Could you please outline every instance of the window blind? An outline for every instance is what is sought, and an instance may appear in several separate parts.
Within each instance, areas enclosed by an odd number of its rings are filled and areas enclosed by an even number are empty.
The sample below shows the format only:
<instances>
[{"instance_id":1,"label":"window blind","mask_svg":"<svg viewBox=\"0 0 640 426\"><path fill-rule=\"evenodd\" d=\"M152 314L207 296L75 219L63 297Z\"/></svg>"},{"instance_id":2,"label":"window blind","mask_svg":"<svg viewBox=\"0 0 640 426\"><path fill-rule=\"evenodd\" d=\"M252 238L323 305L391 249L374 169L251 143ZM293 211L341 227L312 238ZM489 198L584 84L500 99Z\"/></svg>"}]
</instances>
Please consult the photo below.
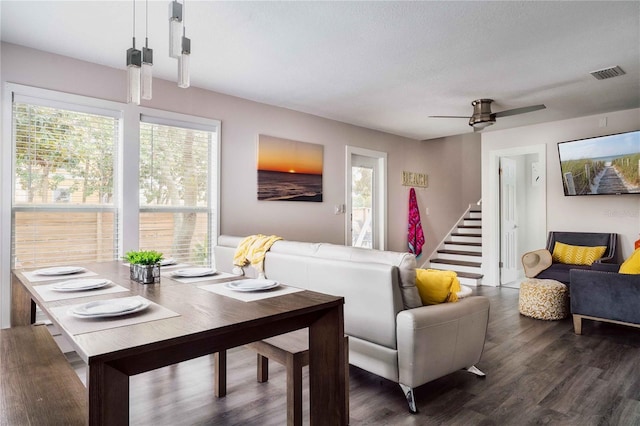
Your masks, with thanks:
<instances>
[{"instance_id":1,"label":"window blind","mask_svg":"<svg viewBox=\"0 0 640 426\"><path fill-rule=\"evenodd\" d=\"M179 262L202 265L210 265L211 237L212 233L211 218L211 175L213 166L211 153L215 132L169 124L161 124L157 121L143 116L140 126L140 158L139 171L140 223L139 245L141 250L156 250L163 253L165 259L172 258Z\"/></svg>"},{"instance_id":2,"label":"window blind","mask_svg":"<svg viewBox=\"0 0 640 426\"><path fill-rule=\"evenodd\" d=\"M18 101L14 101L12 109L13 170L12 225L12 267L35 267L91 261L113 260L118 252L118 217L115 202L115 165L117 161L117 144L119 132L119 118L111 116Z\"/></svg>"}]
</instances>

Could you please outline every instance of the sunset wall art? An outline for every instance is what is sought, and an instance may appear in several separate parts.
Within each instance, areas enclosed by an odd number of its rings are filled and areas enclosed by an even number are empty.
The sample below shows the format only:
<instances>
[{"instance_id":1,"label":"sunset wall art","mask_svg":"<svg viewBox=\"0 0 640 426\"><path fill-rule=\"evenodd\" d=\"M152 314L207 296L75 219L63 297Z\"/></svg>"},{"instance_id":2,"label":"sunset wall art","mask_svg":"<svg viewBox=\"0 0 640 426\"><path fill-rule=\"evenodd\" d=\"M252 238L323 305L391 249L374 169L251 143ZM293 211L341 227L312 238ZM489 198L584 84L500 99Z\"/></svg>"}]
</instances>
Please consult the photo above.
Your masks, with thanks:
<instances>
[{"instance_id":1,"label":"sunset wall art","mask_svg":"<svg viewBox=\"0 0 640 426\"><path fill-rule=\"evenodd\" d=\"M322 178L323 168L323 145L308 143L263 135L259 135L258 139L257 160L258 200L300 201L323 202L323 182Z\"/></svg>"}]
</instances>

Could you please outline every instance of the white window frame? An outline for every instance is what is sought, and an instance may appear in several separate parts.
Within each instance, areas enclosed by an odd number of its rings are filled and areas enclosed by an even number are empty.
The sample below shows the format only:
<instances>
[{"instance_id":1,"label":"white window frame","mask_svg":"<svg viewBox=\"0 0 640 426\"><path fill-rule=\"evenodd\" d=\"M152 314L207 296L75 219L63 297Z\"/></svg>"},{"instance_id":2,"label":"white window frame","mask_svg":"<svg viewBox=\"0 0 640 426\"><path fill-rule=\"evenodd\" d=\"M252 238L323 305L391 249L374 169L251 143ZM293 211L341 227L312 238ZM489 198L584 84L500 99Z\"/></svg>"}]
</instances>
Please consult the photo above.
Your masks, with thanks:
<instances>
[{"instance_id":1,"label":"white window frame","mask_svg":"<svg viewBox=\"0 0 640 426\"><path fill-rule=\"evenodd\" d=\"M11 224L13 196L13 160L15 152L12 136L12 117L14 96L23 102L82 112L103 114L118 118L122 125L122 104L115 102L11 83L5 83L3 87L2 112L2 139L0 167L1 184L0 191L0 328L10 327L11 287ZM115 187L114 204L116 208L122 204L119 196L121 187ZM122 152L118 154L120 164L116 164L116 173L121 172Z\"/></svg>"},{"instance_id":2,"label":"white window frame","mask_svg":"<svg viewBox=\"0 0 640 426\"><path fill-rule=\"evenodd\" d=\"M152 117L175 124L180 122L182 127L205 128L210 132L214 127L217 140L211 150L211 166L216 169L210 176L210 206L211 246L216 245L220 227L220 178L221 122L218 120L188 115L84 96L6 82L3 86L1 132L3 142L0 147L0 328L10 327L11 289L11 226L13 186L13 162L14 152L12 136L12 104L14 96L19 96L22 100L32 98L51 106L85 112L103 113L108 110L120 116L118 155L115 176L117 180L114 197L114 204L119 212L118 223L119 257L127 251L138 247L139 233L139 210L138 185L131 185L123 192L124 182L137 182L139 170L139 139L141 115Z\"/></svg>"},{"instance_id":3,"label":"white window frame","mask_svg":"<svg viewBox=\"0 0 640 426\"><path fill-rule=\"evenodd\" d=\"M15 172L14 165L15 150L13 126L13 104L17 102L24 104L33 105L63 110L109 117L118 121L118 134L115 148L117 161L114 165L114 174L115 182L112 206L86 206L82 205L38 206L37 211L58 211L62 210L80 212L114 212L116 216L116 224L120 223L121 219L120 215L122 186L119 179L119 174L122 169L122 162L120 150L122 137L122 112L119 104L110 103L106 101L102 102L96 99L39 89L32 93L29 87L24 90L12 92L9 108L11 108L10 136L8 140L11 150L9 166L10 182L13 182ZM23 211L31 211L34 207L21 205L14 206L15 194L15 186L12 183L9 204L12 219L14 212ZM120 227L116 225L117 241L121 239ZM11 218L9 230L11 232ZM10 258L9 266L12 267Z\"/></svg>"},{"instance_id":4,"label":"white window frame","mask_svg":"<svg viewBox=\"0 0 640 426\"><path fill-rule=\"evenodd\" d=\"M212 145L209 151L209 166L215 170L212 173L210 169L208 186L209 190L207 208L209 215L208 226L208 233L211 237L207 248L210 262L212 261L213 246L217 245L217 237L219 233L220 225L220 202L219 198L220 188L220 121L201 117L196 117L170 112L144 108L140 108L140 113L138 117L138 143L139 141L140 123L146 123L178 127L215 133L215 140L211 141ZM138 206L138 213L145 211L149 212L158 211L166 211L172 209L147 207L143 209ZM136 239L136 243L138 242L139 230ZM139 205L139 196L136 201ZM185 211L185 208L181 208L180 211Z\"/></svg>"}]
</instances>

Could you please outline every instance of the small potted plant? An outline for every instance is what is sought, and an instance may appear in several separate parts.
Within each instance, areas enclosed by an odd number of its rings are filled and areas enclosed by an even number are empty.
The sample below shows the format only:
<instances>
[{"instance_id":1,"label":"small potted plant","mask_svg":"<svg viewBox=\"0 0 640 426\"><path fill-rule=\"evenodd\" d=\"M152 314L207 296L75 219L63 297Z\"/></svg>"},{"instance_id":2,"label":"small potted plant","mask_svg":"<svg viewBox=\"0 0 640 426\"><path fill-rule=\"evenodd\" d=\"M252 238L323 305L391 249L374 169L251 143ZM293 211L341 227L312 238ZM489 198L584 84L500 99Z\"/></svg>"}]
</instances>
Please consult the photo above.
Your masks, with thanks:
<instances>
[{"instance_id":1,"label":"small potted plant","mask_svg":"<svg viewBox=\"0 0 640 426\"><path fill-rule=\"evenodd\" d=\"M150 250L146 251L128 251L123 258L130 263L130 279L143 284L151 284L160 282L160 262L163 255L157 251Z\"/></svg>"}]
</instances>

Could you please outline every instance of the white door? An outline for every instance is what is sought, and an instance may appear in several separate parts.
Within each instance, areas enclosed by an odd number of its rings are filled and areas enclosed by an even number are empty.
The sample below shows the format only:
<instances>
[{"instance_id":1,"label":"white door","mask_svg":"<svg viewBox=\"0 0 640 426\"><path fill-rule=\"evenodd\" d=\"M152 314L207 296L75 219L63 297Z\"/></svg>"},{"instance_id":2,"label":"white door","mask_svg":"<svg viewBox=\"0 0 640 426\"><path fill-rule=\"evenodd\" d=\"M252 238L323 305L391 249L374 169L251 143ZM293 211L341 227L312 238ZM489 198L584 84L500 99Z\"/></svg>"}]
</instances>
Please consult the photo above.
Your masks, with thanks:
<instances>
[{"instance_id":1,"label":"white door","mask_svg":"<svg viewBox=\"0 0 640 426\"><path fill-rule=\"evenodd\" d=\"M346 245L365 248L386 249L386 153L347 146L347 182L346 241Z\"/></svg>"},{"instance_id":2,"label":"white door","mask_svg":"<svg viewBox=\"0 0 640 426\"><path fill-rule=\"evenodd\" d=\"M515 281L518 277L517 240L517 213L516 204L517 200L516 191L516 160L503 157L500 160L500 208L501 212L500 216L501 238L501 254L500 283L504 284Z\"/></svg>"}]
</instances>

